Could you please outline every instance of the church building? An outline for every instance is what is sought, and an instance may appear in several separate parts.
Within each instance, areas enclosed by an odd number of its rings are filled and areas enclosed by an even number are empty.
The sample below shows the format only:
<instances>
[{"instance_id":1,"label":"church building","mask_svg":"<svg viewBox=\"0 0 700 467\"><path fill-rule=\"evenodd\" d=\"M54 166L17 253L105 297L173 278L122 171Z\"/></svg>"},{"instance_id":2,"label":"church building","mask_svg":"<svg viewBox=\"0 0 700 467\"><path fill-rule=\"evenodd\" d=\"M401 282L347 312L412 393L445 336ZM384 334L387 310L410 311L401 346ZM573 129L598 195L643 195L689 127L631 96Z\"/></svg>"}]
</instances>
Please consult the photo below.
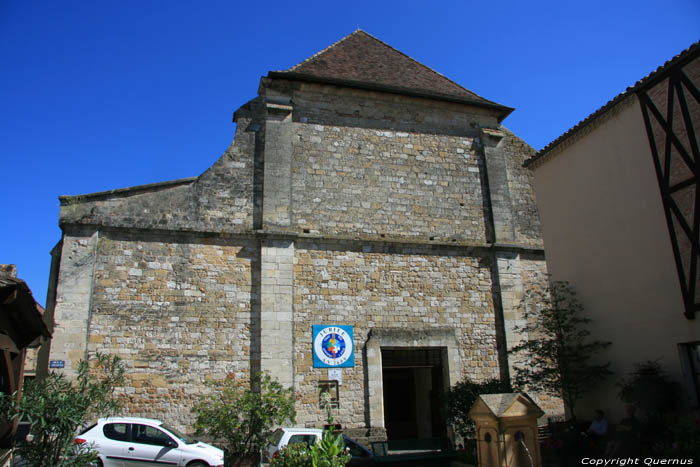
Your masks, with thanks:
<instances>
[{"instance_id":1,"label":"church building","mask_svg":"<svg viewBox=\"0 0 700 467\"><path fill-rule=\"evenodd\" d=\"M288 70L271 71L259 81L258 95L234 112L235 136L227 150L208 170L196 177L77 196L60 196L61 240L54 251L48 310L55 322L49 357L43 364L73 375L80 360L96 352L120 355L127 368L127 414L156 418L190 432L193 405L210 389L203 383L233 375L244 380L264 370L295 392L298 426L320 427L326 419L318 395L329 389L336 405L335 420L356 439L400 439L442 436L446 429L440 406L442 392L462 379L510 378L507 349L523 337L515 334L523 292L548 280L531 173L521 166L535 151L500 123L514 110L480 96L359 29ZM542 396L536 400L551 415L562 413L560 403Z\"/></svg>"}]
</instances>

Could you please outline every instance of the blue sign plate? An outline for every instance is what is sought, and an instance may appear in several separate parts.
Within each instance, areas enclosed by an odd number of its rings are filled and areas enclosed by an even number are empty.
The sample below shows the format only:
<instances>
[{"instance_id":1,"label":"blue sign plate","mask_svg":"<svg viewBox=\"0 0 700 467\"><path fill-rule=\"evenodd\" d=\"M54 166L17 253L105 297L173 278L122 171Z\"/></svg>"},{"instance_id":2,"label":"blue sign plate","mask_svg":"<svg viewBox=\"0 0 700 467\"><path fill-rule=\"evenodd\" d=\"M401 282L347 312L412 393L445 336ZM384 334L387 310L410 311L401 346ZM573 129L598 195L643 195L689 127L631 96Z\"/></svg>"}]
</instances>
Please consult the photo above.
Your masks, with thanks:
<instances>
[{"instance_id":1,"label":"blue sign plate","mask_svg":"<svg viewBox=\"0 0 700 467\"><path fill-rule=\"evenodd\" d=\"M65 361L63 360L51 360L49 364L49 368L64 368L65 366Z\"/></svg>"},{"instance_id":2,"label":"blue sign plate","mask_svg":"<svg viewBox=\"0 0 700 467\"><path fill-rule=\"evenodd\" d=\"M354 367L354 353L353 326L341 325L313 325L313 356L315 368L331 368Z\"/></svg>"}]
</instances>

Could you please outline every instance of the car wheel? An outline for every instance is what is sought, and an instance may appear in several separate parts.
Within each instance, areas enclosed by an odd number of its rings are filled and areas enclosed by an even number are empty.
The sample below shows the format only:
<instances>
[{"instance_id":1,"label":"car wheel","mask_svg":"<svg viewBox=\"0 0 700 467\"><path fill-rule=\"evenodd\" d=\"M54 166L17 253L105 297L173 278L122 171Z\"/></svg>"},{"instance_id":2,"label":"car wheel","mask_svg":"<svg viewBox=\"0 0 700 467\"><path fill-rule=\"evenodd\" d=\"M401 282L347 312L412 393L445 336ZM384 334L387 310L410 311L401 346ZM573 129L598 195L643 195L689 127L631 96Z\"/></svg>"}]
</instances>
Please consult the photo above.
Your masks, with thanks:
<instances>
[{"instance_id":1,"label":"car wheel","mask_svg":"<svg viewBox=\"0 0 700 467\"><path fill-rule=\"evenodd\" d=\"M201 462L197 462L194 462L187 465L187 467L209 467L208 464Z\"/></svg>"}]
</instances>

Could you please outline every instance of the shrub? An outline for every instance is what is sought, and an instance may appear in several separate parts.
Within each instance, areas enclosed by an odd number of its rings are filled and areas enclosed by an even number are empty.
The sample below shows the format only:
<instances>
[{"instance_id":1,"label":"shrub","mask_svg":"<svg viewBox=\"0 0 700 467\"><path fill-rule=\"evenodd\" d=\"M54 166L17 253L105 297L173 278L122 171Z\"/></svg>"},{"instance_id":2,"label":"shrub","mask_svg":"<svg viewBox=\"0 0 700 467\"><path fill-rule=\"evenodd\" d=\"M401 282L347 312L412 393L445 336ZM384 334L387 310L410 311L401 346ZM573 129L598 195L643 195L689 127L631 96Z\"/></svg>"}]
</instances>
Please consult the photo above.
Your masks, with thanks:
<instances>
[{"instance_id":1,"label":"shrub","mask_svg":"<svg viewBox=\"0 0 700 467\"><path fill-rule=\"evenodd\" d=\"M28 466L44 467L43 466L75 467L91 465L97 458L96 452L86 445L75 446L73 442L77 429L96 417L115 414L119 408L119 401L113 397L114 387L123 384L124 368L119 358L98 354L91 362L85 361L80 362L75 383L71 383L63 374L51 372L42 380L28 382L19 403L16 403L12 395L0 394L0 408L7 418L31 423L27 442L19 443L14 452L14 456L20 456Z\"/></svg>"},{"instance_id":2,"label":"shrub","mask_svg":"<svg viewBox=\"0 0 700 467\"><path fill-rule=\"evenodd\" d=\"M314 467L343 467L351 460L351 456L345 448L343 438L340 433L335 433L332 425L328 430L324 431L322 439L316 442L311 448L311 465Z\"/></svg>"},{"instance_id":3,"label":"shrub","mask_svg":"<svg viewBox=\"0 0 700 467\"><path fill-rule=\"evenodd\" d=\"M238 465L256 460L262 450L268 442L273 432L272 428L288 422L293 423L295 419L294 400L292 390L286 389L265 372L254 378L251 386L246 387L231 376L220 382L211 383L215 389L214 393L204 398L193 409L196 419L194 427L198 435L205 434L224 443L225 453L225 461L227 465Z\"/></svg>"},{"instance_id":4,"label":"shrub","mask_svg":"<svg viewBox=\"0 0 700 467\"><path fill-rule=\"evenodd\" d=\"M270 464L270 467L306 467L312 464L310 448L304 443L294 443L286 446L275 455Z\"/></svg>"}]
</instances>

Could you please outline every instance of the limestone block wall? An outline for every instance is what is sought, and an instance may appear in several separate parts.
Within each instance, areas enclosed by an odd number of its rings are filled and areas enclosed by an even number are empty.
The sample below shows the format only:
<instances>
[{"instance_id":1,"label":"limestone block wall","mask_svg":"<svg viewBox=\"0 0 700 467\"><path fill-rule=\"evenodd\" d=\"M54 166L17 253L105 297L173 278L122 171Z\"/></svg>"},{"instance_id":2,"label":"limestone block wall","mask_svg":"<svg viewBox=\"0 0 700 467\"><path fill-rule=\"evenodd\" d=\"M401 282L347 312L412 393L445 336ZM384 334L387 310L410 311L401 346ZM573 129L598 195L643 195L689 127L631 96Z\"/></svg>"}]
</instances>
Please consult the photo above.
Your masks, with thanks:
<instances>
[{"instance_id":1,"label":"limestone block wall","mask_svg":"<svg viewBox=\"0 0 700 467\"><path fill-rule=\"evenodd\" d=\"M349 428L381 428L369 414L377 381L368 381L365 346L371 329L385 336L372 342L405 342L392 329L421 335L416 343L449 343L450 379L465 376L478 380L499 376L506 365L503 344L510 341L519 293L545 268L542 257L525 257L520 247L542 247L529 172L520 165L533 149L501 127L494 109L345 87L263 78L259 95L234 114L237 123L235 141L210 169L195 178L61 199L60 224L65 232L56 306L57 327L51 359L65 359L69 372L88 351L120 354L128 368L126 411L131 415L161 418L188 431L191 407L206 390L203 380L266 370L296 393L299 425L319 426L323 418L318 406L318 380L327 379L327 371L312 368L312 324L347 324L355 326L356 367L344 370L339 421ZM485 150L481 129L497 129L499 143ZM493 241L510 244L508 254L494 257ZM492 225L509 234L495 239ZM505 319L505 336L500 323L502 307Z\"/></svg>"},{"instance_id":2,"label":"limestone block wall","mask_svg":"<svg viewBox=\"0 0 700 467\"><path fill-rule=\"evenodd\" d=\"M95 267L95 253L100 233L93 229L73 229L69 232L64 232L61 253L62 261L58 279L58 289L55 306L54 319L57 324L54 329L51 345L52 351L51 360L61 360L65 362L65 370L69 375L74 374L80 361L86 357L87 334L90 316L91 304L91 292L94 281Z\"/></svg>"},{"instance_id":3,"label":"limestone block wall","mask_svg":"<svg viewBox=\"0 0 700 467\"><path fill-rule=\"evenodd\" d=\"M24 373L25 377L30 376L35 376L37 368L38 356L39 348L28 348L26 353L25 362L25 368Z\"/></svg>"},{"instance_id":4,"label":"limestone block wall","mask_svg":"<svg viewBox=\"0 0 700 467\"><path fill-rule=\"evenodd\" d=\"M261 278L260 347L259 352L262 371L267 371L286 387L292 387L295 369L290 346L293 341L293 301L292 297L293 283L293 265L295 248L293 242L282 240L269 240L263 242L261 250Z\"/></svg>"},{"instance_id":5,"label":"limestone block wall","mask_svg":"<svg viewBox=\"0 0 700 467\"><path fill-rule=\"evenodd\" d=\"M529 337L526 333L517 331L517 328L527 325L523 312L523 297L527 291L541 289L547 286L548 278L545 262L541 255L522 253L503 252L496 255L497 266L499 273L500 288L503 310L505 335L507 348L510 349ZM528 393L549 416L556 416L563 415L564 411L562 400L542 393ZM509 354L508 360L510 374L514 377L513 366L520 360L516 354ZM529 306L537 307L541 304L529 303Z\"/></svg>"},{"instance_id":6,"label":"limestone block wall","mask_svg":"<svg viewBox=\"0 0 700 467\"><path fill-rule=\"evenodd\" d=\"M462 104L381 92L308 82L293 82L277 78L273 80L264 78L261 83L260 93L268 98L283 97L288 98L294 103L293 120L297 122L363 128L383 129L396 131L468 136L476 135L475 127L483 126L498 126L497 114L494 110L476 107L468 107Z\"/></svg>"},{"instance_id":7,"label":"limestone block wall","mask_svg":"<svg viewBox=\"0 0 700 467\"><path fill-rule=\"evenodd\" d=\"M483 242L485 238L485 219L481 179L482 159L473 149L473 138L334 126L298 124L293 147L292 176L293 221L298 230L314 233L419 238L436 241Z\"/></svg>"},{"instance_id":8,"label":"limestone block wall","mask_svg":"<svg viewBox=\"0 0 700 467\"><path fill-rule=\"evenodd\" d=\"M257 244L249 240L212 238L183 235L102 232L97 250L92 306L89 326L89 351L116 354L122 358L127 369L125 386L122 390L126 397L125 412L133 416L143 416L163 419L184 430L191 430L192 417L189 410L206 389L204 380L223 379L229 372L246 379L249 375L250 361L250 332L252 305L258 298L252 284L258 283L256 263L258 259Z\"/></svg>"},{"instance_id":9,"label":"limestone block wall","mask_svg":"<svg viewBox=\"0 0 700 467\"><path fill-rule=\"evenodd\" d=\"M356 350L354 368L343 369L343 384L340 390L341 403L337 419L348 428L364 427L368 419L368 411L363 350L371 329L398 329L428 332L432 329L453 328L459 347L458 351L463 375L479 380L499 376L491 285L490 266L486 258L461 249L369 244L312 243L300 242L296 248L294 264L294 333L295 385L298 412L297 421L300 425L318 426L324 418L318 407L318 381L327 379L327 369L313 369L312 340L312 324L340 324L353 325Z\"/></svg>"},{"instance_id":10,"label":"limestone block wall","mask_svg":"<svg viewBox=\"0 0 700 467\"><path fill-rule=\"evenodd\" d=\"M521 167L526 159L534 155L535 151L532 147L509 131L504 128L506 134L500 148L504 155L506 179L506 186L509 192L510 198L511 221L513 226L513 242L517 244L543 248L539 214L538 214L534 188L534 173L530 170Z\"/></svg>"}]
</instances>

